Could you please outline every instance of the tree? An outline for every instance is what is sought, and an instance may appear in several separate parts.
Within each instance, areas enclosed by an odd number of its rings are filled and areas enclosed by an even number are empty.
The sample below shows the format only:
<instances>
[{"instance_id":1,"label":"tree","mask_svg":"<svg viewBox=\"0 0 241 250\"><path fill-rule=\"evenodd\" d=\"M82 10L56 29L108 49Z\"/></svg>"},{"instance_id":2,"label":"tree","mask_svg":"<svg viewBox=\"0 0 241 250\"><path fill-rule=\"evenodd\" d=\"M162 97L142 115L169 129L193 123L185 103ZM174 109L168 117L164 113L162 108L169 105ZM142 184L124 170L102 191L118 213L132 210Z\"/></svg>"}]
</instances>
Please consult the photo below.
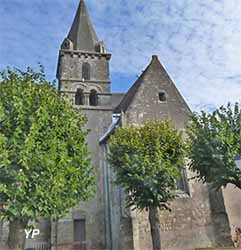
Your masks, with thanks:
<instances>
[{"instance_id":1,"label":"tree","mask_svg":"<svg viewBox=\"0 0 241 250\"><path fill-rule=\"evenodd\" d=\"M203 112L200 115L194 114L191 119L190 125L188 126L189 146L190 167L197 175L195 177L204 182L211 183L212 187L218 190L220 187L225 186L230 183L241 189L241 170L235 163L235 158L241 155L241 112L238 103L236 103L233 108L229 103L226 107L221 107L210 114Z\"/></svg>"},{"instance_id":2,"label":"tree","mask_svg":"<svg viewBox=\"0 0 241 250\"><path fill-rule=\"evenodd\" d=\"M118 129L111 137L110 142L108 159L116 175L116 183L124 189L127 195L127 206L133 209L145 209L149 211L149 221L151 226L151 230L153 249L157 250L161 249L160 230L160 225L158 209L170 209L168 202L175 198L176 184L176 180L180 172L184 165L184 144L182 138L182 134L178 132L167 122L149 122L140 127L126 127Z\"/></svg>"},{"instance_id":3,"label":"tree","mask_svg":"<svg viewBox=\"0 0 241 250\"><path fill-rule=\"evenodd\" d=\"M10 249L18 250L23 248L25 235L23 231L29 221L34 221L39 218L54 219L64 216L70 208L78 204L80 200L86 200L92 193L93 176L87 146L85 139L87 133L84 127L86 119L79 110L74 111L65 98L60 98L53 84L46 81L44 73L41 66L40 72L35 72L29 67L25 73L17 69L12 70L9 68L1 73L0 94L0 188L1 218L10 222L8 242Z\"/></svg>"}]
</instances>

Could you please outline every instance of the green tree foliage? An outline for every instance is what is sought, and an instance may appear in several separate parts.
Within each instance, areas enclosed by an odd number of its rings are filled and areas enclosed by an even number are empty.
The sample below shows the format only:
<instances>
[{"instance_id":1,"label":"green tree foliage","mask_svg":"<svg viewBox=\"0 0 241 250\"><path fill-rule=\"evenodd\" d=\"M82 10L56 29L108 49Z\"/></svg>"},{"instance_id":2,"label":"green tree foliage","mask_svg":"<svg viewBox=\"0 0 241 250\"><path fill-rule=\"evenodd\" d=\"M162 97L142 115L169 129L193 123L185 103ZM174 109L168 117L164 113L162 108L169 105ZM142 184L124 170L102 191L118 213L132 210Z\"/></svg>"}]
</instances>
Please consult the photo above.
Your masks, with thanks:
<instances>
[{"instance_id":1,"label":"green tree foliage","mask_svg":"<svg viewBox=\"0 0 241 250\"><path fill-rule=\"evenodd\" d=\"M86 119L80 111L74 111L65 98L59 98L58 93L53 83L47 83L42 69L37 73L30 68L25 72L16 69L12 70L9 67L6 71L1 72L0 89L0 188L1 218L12 222L21 221L24 225L30 220L35 220L40 217L56 219L65 215L70 208L78 204L80 200L86 200L92 192L93 176L86 142L85 140L87 132L84 128Z\"/></svg>"},{"instance_id":2,"label":"green tree foliage","mask_svg":"<svg viewBox=\"0 0 241 250\"><path fill-rule=\"evenodd\" d=\"M197 174L198 179L204 182L211 183L214 188L218 189L223 186L225 187L229 182L241 189L241 170L236 166L235 161L236 157L241 155L241 112L237 102L233 108L229 103L227 107L222 107L209 114L202 112L200 115L196 114L193 115L188 129L190 162L191 169Z\"/></svg>"},{"instance_id":3,"label":"green tree foliage","mask_svg":"<svg viewBox=\"0 0 241 250\"><path fill-rule=\"evenodd\" d=\"M160 249L160 240L157 235L160 235L159 226L158 208L169 209L168 202L172 200L175 196L176 186L176 180L180 172L184 165L184 157L185 151L181 133L177 132L168 122L149 122L140 127L126 127L118 129L111 137L109 149L109 161L116 175L116 183L125 189L127 196L127 205L132 208L145 209L149 209L149 218L152 230L153 245L153 249Z\"/></svg>"}]
</instances>

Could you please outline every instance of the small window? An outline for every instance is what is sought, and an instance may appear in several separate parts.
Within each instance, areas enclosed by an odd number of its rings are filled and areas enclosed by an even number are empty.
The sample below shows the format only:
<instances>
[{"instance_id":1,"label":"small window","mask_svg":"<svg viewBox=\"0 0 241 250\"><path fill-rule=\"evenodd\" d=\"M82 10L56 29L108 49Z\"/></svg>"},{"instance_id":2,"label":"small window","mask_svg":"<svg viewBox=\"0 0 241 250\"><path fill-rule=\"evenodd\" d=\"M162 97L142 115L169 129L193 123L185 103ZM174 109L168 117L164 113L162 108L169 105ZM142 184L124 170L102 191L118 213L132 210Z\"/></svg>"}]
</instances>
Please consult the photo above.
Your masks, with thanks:
<instances>
[{"instance_id":1,"label":"small window","mask_svg":"<svg viewBox=\"0 0 241 250\"><path fill-rule=\"evenodd\" d=\"M88 63L83 63L82 68L82 79L86 80L90 80L90 64Z\"/></svg>"},{"instance_id":2,"label":"small window","mask_svg":"<svg viewBox=\"0 0 241 250\"><path fill-rule=\"evenodd\" d=\"M75 96L75 105L84 105L84 97L83 90L79 89L78 88Z\"/></svg>"},{"instance_id":3,"label":"small window","mask_svg":"<svg viewBox=\"0 0 241 250\"><path fill-rule=\"evenodd\" d=\"M166 100L166 94L163 90L162 92L159 92L159 99L161 102L165 102Z\"/></svg>"},{"instance_id":4,"label":"small window","mask_svg":"<svg viewBox=\"0 0 241 250\"><path fill-rule=\"evenodd\" d=\"M176 185L178 190L181 191L182 191L188 194L190 193L189 190L187 175L186 170L184 167L181 171L179 178L176 181Z\"/></svg>"},{"instance_id":5,"label":"small window","mask_svg":"<svg viewBox=\"0 0 241 250\"><path fill-rule=\"evenodd\" d=\"M86 223L84 219L80 219L78 220L74 220L74 242L78 243L74 245L74 249L79 250L86 250Z\"/></svg>"},{"instance_id":6,"label":"small window","mask_svg":"<svg viewBox=\"0 0 241 250\"><path fill-rule=\"evenodd\" d=\"M90 106L97 106L98 104L98 98L97 91L95 90L91 90L89 98L89 102Z\"/></svg>"}]
</instances>

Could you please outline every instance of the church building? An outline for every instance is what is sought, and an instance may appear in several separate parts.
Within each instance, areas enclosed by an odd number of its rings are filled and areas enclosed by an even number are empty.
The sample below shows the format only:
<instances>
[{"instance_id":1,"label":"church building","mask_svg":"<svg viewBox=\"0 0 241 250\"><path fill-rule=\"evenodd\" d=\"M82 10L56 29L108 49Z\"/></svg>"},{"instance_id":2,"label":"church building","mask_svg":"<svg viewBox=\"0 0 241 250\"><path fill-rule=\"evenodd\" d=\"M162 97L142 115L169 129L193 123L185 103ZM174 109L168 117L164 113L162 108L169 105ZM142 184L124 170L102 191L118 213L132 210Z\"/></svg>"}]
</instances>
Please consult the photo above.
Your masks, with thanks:
<instances>
[{"instance_id":1,"label":"church building","mask_svg":"<svg viewBox=\"0 0 241 250\"><path fill-rule=\"evenodd\" d=\"M133 124L139 125L148 120L171 120L177 129L184 130L191 111L157 56L153 55L150 63L142 74L128 91L127 93L111 93L110 87L109 65L111 58L103 42L99 41L90 19L85 2L81 0L71 28L60 49L59 56L57 77L59 81L59 91L61 95L67 96L74 108L81 109L87 115L88 121L87 126L91 131L88 137L88 142L96 175L96 193L95 198L72 209L68 217L58 222L57 226L52 228L52 240L57 239L58 244L66 242L84 242L81 249L146 250L152 248L150 229L146 212L131 211L125 207L125 195L122 190L113 183L113 174L106 159L108 148L108 137L120 126L127 126ZM178 183L178 198L172 203L172 212L160 212L163 245L164 249L188 250L197 247L208 247L220 245L230 245L230 227L224 203L222 192L216 193L207 186L189 179L194 175L185 168L182 177Z\"/></svg>"},{"instance_id":2,"label":"church building","mask_svg":"<svg viewBox=\"0 0 241 250\"><path fill-rule=\"evenodd\" d=\"M81 109L86 115L88 119L87 128L91 130L87 139L96 178L95 197L87 202L82 202L76 207L72 208L66 217L51 225L51 230L48 226L48 222L42 223L42 228L49 228L42 233L38 241L45 242L51 241L53 250L148 250L152 249L151 235L147 211L132 211L125 206L125 194L122 189L113 183L113 173L107 162L108 140L111 134L121 126L140 125L147 120L170 120L178 130L184 130L191 111L187 104L159 59L157 55L150 56L150 63L129 90L125 93L111 93L111 81L109 72L111 55L106 48L104 43L100 41L91 22L85 1L81 0L71 28L60 49L57 69L58 89L61 96L66 96L75 109ZM184 166L182 176L178 182L177 198L171 204L172 212L164 211L160 212L162 246L166 250L184 250L200 248L231 245L231 225L226 208L224 196L222 191L216 192L211 190L209 186L192 179L193 173Z\"/></svg>"}]
</instances>

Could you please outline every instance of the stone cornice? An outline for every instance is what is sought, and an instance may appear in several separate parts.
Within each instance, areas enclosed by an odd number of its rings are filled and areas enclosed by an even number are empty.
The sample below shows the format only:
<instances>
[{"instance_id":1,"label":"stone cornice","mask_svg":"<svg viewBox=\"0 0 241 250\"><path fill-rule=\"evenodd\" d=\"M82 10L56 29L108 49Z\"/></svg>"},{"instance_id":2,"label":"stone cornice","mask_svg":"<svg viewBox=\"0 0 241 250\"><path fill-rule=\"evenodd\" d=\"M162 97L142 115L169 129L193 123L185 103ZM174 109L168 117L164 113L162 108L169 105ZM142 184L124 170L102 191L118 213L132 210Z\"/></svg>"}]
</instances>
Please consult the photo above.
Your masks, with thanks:
<instances>
[{"instance_id":1,"label":"stone cornice","mask_svg":"<svg viewBox=\"0 0 241 250\"><path fill-rule=\"evenodd\" d=\"M111 54L109 53L102 53L86 51L76 50L69 50L61 49L59 53L60 53L60 56L65 56L63 55L68 54L73 56L75 55L80 57L83 56L86 58L89 57L95 58L95 57L99 58L99 59L103 57L107 59L108 60L112 59L111 58Z\"/></svg>"},{"instance_id":2,"label":"stone cornice","mask_svg":"<svg viewBox=\"0 0 241 250\"><path fill-rule=\"evenodd\" d=\"M59 93L62 94L66 93L69 94L76 94L76 91L70 91L66 90L68 91L62 90L60 90ZM112 96L112 94L107 92L104 92L96 94L99 96L103 95L108 96ZM88 92L83 92L83 94L91 94Z\"/></svg>"},{"instance_id":3,"label":"stone cornice","mask_svg":"<svg viewBox=\"0 0 241 250\"><path fill-rule=\"evenodd\" d=\"M97 107L93 106L78 106L74 105L73 108L76 109L80 109L84 111L85 110L101 111L113 111L113 108L112 107L96 106Z\"/></svg>"},{"instance_id":4,"label":"stone cornice","mask_svg":"<svg viewBox=\"0 0 241 250\"><path fill-rule=\"evenodd\" d=\"M76 82L89 83L93 83L104 84L108 83L106 84L110 84L110 80L84 80L84 81L79 79L71 78L62 78L58 80L62 82L64 81L69 82Z\"/></svg>"}]
</instances>

